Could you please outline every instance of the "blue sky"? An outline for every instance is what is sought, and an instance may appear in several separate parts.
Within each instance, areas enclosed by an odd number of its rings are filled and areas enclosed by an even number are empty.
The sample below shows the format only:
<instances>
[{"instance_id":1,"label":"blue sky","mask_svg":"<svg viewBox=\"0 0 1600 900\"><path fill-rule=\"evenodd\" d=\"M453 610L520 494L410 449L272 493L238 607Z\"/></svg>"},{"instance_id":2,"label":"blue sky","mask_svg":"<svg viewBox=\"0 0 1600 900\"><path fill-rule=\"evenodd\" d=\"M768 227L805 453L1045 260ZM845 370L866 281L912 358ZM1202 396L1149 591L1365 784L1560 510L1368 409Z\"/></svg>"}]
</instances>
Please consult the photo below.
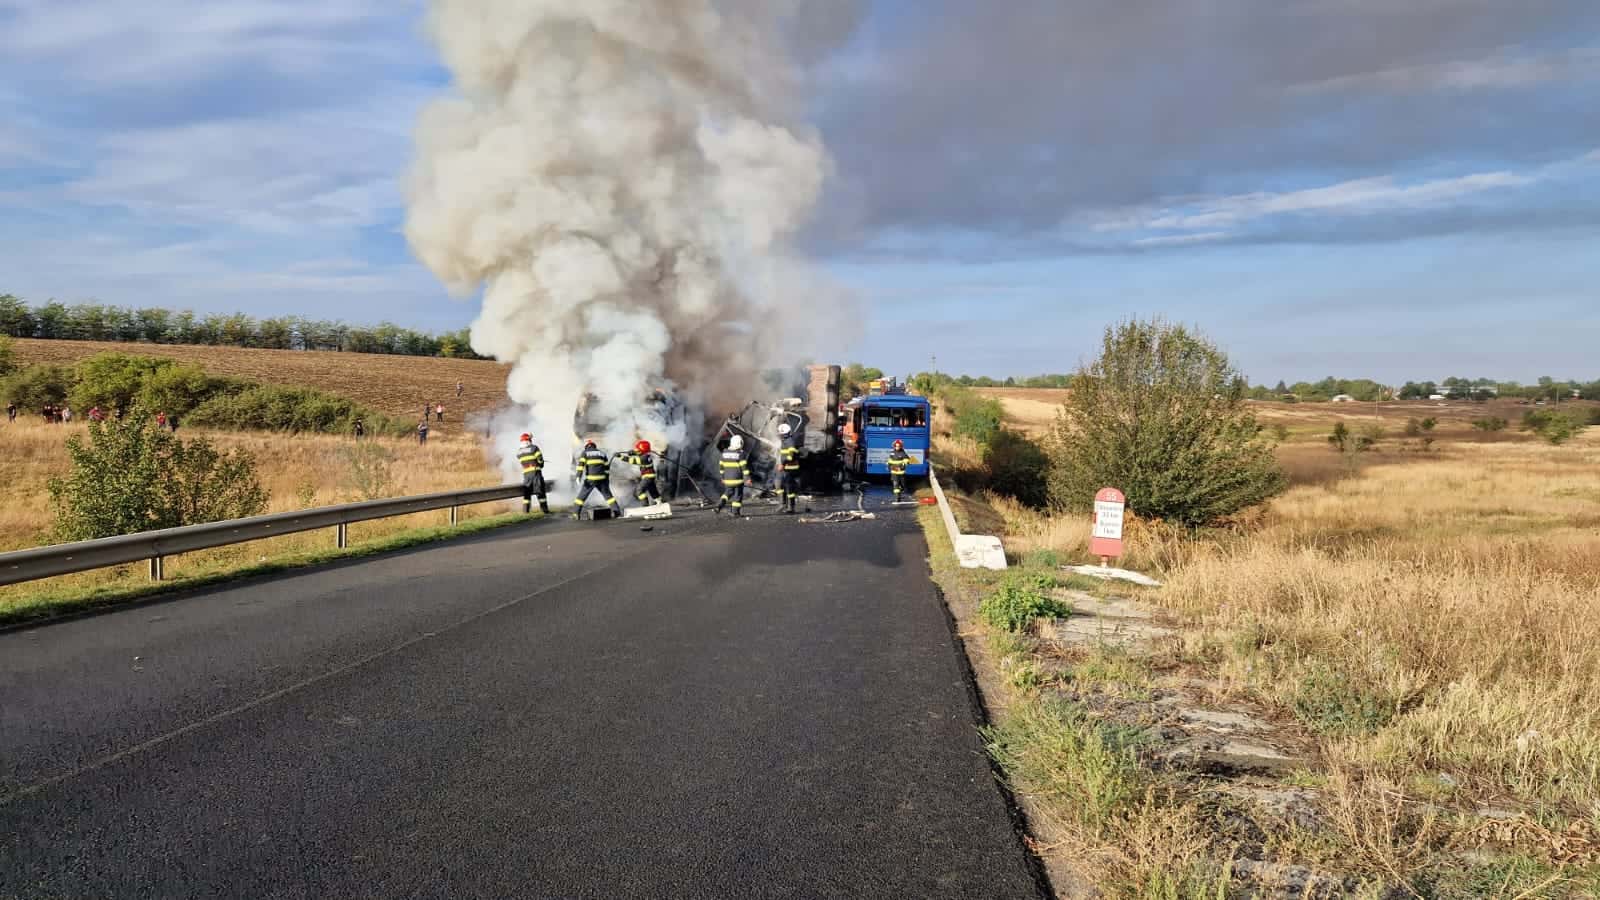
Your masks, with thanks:
<instances>
[{"instance_id":1,"label":"blue sky","mask_svg":"<svg viewBox=\"0 0 1600 900\"><path fill-rule=\"evenodd\" d=\"M937 354L942 369L1000 376L1070 369L1092 350L1104 325L1128 315L1157 315L1201 326L1257 381L1364 375L1397 381L1458 375L1600 376L1600 5L1588 0L1241 0L1228 4L1024 0L985 5L955 0L816 0L794 25L794 46L806 63L811 115L837 161L837 175L804 245L864 305L864 328L839 354L910 372ZM474 303L450 298L411 257L399 230L415 114L447 84L420 29L421 3L410 0L147 0L0 0L0 289L29 298L319 315L445 330L471 321Z\"/></svg>"}]
</instances>

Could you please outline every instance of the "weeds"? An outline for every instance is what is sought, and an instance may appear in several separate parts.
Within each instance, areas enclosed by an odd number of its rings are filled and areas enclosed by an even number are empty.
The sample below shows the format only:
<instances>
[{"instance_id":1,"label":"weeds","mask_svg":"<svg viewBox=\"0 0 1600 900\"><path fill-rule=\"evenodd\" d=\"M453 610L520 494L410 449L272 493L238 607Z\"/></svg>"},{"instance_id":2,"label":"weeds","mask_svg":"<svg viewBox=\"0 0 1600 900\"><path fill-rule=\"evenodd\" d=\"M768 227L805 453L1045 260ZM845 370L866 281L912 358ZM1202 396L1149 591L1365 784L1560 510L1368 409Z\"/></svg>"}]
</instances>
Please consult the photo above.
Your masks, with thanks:
<instances>
[{"instance_id":1,"label":"weeds","mask_svg":"<svg viewBox=\"0 0 1600 900\"><path fill-rule=\"evenodd\" d=\"M1054 585L1054 578L1037 574L1009 573L978 606L978 615L990 626L1009 632L1021 632L1039 618L1063 618L1071 614L1070 606L1050 596L1048 592Z\"/></svg>"}]
</instances>

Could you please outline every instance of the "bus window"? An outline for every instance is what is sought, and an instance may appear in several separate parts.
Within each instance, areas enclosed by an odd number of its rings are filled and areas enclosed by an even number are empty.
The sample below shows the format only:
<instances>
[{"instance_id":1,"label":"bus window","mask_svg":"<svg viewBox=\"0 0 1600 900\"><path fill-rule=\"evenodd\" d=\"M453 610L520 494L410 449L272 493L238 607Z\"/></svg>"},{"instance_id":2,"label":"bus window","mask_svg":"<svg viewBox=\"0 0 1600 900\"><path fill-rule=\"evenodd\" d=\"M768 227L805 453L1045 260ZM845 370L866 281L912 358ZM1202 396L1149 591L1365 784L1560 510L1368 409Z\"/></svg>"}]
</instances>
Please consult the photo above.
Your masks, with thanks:
<instances>
[{"instance_id":1,"label":"bus window","mask_svg":"<svg viewBox=\"0 0 1600 900\"><path fill-rule=\"evenodd\" d=\"M869 419L868 424L876 427L917 428L926 426L926 410L920 407L869 407L868 412Z\"/></svg>"}]
</instances>

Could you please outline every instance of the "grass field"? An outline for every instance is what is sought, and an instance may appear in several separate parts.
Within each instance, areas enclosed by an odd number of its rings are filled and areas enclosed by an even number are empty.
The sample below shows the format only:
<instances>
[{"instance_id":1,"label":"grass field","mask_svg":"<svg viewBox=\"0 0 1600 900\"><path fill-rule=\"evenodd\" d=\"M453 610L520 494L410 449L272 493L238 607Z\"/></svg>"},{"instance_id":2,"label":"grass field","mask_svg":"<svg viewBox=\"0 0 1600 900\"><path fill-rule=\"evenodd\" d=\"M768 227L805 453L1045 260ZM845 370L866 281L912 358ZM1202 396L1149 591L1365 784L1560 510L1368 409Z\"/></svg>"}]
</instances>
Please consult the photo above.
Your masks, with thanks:
<instances>
[{"instance_id":1,"label":"grass field","mask_svg":"<svg viewBox=\"0 0 1600 900\"><path fill-rule=\"evenodd\" d=\"M1320 445L1335 423L1342 421L1351 426L1376 422L1396 436L1409 419L1437 419L1436 437L1442 441L1492 442L1513 437L1514 432L1485 432L1472 427L1473 420L1495 417L1506 419L1513 429L1532 405L1511 399L1479 403L1464 401L1394 401L1382 403L1287 403L1271 401L1253 401L1248 404L1260 422L1268 426L1283 425L1289 432L1288 444L1310 441ZM1009 426L1031 435L1042 435L1054 424L1057 411L1069 393L1064 389L978 388L976 394L1001 400ZM1600 406L1600 401L1574 401L1543 409L1576 413L1583 420Z\"/></svg>"},{"instance_id":2,"label":"grass field","mask_svg":"<svg viewBox=\"0 0 1600 900\"><path fill-rule=\"evenodd\" d=\"M1280 452L1295 478L1289 491L1230 529L1192 534L1135 520L1129 527L1127 564L1162 577L1165 587L1138 596L1172 613L1181 630L1149 665L1175 665L1224 701L1265 710L1305 737L1314 765L1283 784L1313 797L1327 827L1312 834L1284 824L1264 845L1292 862L1390 884L1406 896L1580 897L1600 888L1600 643L1594 621L1600 610L1600 427L1559 448L1512 430L1487 436L1471 428L1471 419L1493 414L1515 422L1527 407L1506 401L1489 404L1384 404L1378 414L1391 435L1376 452L1341 458L1323 438L1338 418L1373 420L1372 406L1253 404L1263 421L1289 424L1292 434ZM994 496L961 501L973 528L997 530L1017 557L1048 549L1065 560L1087 561L1087 516L1049 516ZM1041 391L984 391L1001 398L1015 426L1035 431L1050 422L1058 398ZM1008 734L1047 744L1066 739L1036 705L1023 705ZM1026 790L1092 776L1081 755L1055 755L1056 771L1033 772ZM1406 418L1439 417L1439 441L1428 451L1397 437ZM1192 842L1166 856L1226 859L1229 849L1195 840L1202 827L1150 839ZM1205 806L1174 793L1169 814L1129 816L1128 822L1176 821ZM1117 855L1105 833L1044 852ZM1135 885L1120 893L1146 897Z\"/></svg>"},{"instance_id":3,"label":"grass field","mask_svg":"<svg viewBox=\"0 0 1600 900\"><path fill-rule=\"evenodd\" d=\"M446 408L445 430L452 430L471 416L485 415L504 404L507 367L493 361L330 352L308 352L227 347L20 339L13 341L19 365L42 363L68 365L98 353L113 352L167 358L200 365L210 374L243 378L273 384L315 388L355 400L380 412L403 419L417 420L423 403L442 403ZM464 385L462 398L455 398L456 383Z\"/></svg>"},{"instance_id":4,"label":"grass field","mask_svg":"<svg viewBox=\"0 0 1600 900\"><path fill-rule=\"evenodd\" d=\"M186 428L180 438L208 437L221 449L244 448L256 457L261 484L270 492L268 512L281 512L356 500L498 485L505 481L497 460L489 460L477 435L458 432L436 433L424 447L412 439L369 438L360 443L338 435L212 432ZM11 425L0 421L0 484L6 485L6 504L0 508L0 552L52 543L48 480L70 468L64 442L70 435L87 433L85 424L47 425L28 416ZM166 562L169 576L178 579L207 575L331 548L332 531L299 534L174 557ZM139 566L127 566L0 588L0 609L28 598L113 591L141 584L146 576ZM356 543L386 539L408 530L441 524L448 514L441 511L351 525L351 541ZM462 510L467 518L504 512L508 505L486 504Z\"/></svg>"}]
</instances>

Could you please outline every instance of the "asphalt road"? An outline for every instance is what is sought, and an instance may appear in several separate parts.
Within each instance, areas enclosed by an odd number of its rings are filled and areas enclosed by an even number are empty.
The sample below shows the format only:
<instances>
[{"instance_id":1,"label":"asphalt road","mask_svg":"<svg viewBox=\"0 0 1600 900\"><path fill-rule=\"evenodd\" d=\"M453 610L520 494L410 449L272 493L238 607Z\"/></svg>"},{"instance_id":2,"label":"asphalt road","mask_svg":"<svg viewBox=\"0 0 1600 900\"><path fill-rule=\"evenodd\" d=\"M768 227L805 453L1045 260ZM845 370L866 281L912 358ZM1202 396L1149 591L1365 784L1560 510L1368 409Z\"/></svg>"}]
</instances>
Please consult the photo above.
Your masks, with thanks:
<instances>
[{"instance_id":1,"label":"asphalt road","mask_svg":"<svg viewBox=\"0 0 1600 900\"><path fill-rule=\"evenodd\" d=\"M741 523L697 513L642 531L636 523L536 523L436 546L218 589L101 616L0 635L0 898L1039 897L1039 890L979 744L962 665L924 561L926 547L909 511L890 511L874 522L817 525L766 514Z\"/></svg>"}]
</instances>

